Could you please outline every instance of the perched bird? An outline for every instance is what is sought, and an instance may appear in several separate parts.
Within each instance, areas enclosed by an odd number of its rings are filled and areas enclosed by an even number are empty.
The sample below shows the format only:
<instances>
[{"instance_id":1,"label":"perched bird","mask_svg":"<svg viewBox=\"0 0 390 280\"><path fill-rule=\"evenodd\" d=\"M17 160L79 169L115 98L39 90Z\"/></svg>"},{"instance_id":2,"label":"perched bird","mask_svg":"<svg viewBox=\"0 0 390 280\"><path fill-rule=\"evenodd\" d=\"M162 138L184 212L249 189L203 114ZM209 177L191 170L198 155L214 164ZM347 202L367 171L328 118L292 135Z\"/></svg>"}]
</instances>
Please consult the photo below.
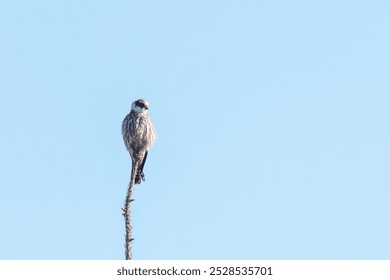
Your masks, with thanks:
<instances>
[{"instance_id":1,"label":"perched bird","mask_svg":"<svg viewBox=\"0 0 390 280\"><path fill-rule=\"evenodd\" d=\"M157 135L152 123L151 119L148 115L148 111L149 105L147 101L143 99L138 99L132 103L131 110L129 114L125 118L122 123L122 132L124 143L131 156L132 164L137 164L138 168L136 171L135 184L141 184L141 179L145 181L143 170L149 149L152 147L157 137Z\"/></svg>"}]
</instances>

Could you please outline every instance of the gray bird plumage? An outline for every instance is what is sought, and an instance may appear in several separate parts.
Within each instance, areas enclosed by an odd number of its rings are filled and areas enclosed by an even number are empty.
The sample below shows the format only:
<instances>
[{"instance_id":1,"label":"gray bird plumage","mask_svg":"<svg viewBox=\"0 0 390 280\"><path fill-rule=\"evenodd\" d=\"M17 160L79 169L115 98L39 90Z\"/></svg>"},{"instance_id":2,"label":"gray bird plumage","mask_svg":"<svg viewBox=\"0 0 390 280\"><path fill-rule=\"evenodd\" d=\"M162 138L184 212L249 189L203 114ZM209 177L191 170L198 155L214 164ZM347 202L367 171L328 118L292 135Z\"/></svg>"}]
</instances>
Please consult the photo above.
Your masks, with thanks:
<instances>
[{"instance_id":1,"label":"gray bird plumage","mask_svg":"<svg viewBox=\"0 0 390 280\"><path fill-rule=\"evenodd\" d=\"M140 184L141 180L145 180L143 172L143 168L147 157L148 151L153 145L157 137L157 134L153 126L151 119L148 115L148 111L149 105L147 101L143 99L138 99L132 103L131 110L129 114L125 118L122 123L122 133L124 142L127 150L129 151L133 164L138 163L138 169L136 174L135 183Z\"/></svg>"}]
</instances>

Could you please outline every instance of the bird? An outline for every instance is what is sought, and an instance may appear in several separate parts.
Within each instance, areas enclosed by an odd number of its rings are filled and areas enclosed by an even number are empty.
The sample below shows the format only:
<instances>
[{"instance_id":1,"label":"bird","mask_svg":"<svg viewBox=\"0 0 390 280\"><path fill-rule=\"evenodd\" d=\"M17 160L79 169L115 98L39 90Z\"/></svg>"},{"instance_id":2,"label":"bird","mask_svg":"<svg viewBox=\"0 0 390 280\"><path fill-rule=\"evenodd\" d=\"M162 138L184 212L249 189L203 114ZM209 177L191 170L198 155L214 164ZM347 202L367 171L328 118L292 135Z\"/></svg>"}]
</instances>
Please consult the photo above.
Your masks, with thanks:
<instances>
[{"instance_id":1,"label":"bird","mask_svg":"<svg viewBox=\"0 0 390 280\"><path fill-rule=\"evenodd\" d=\"M157 134L153 126L152 121L148 114L149 104L145 99L138 99L132 103L130 112L127 114L122 123L122 134L125 146L131 157L133 165L137 163L138 169L137 167L134 184L139 184L143 181L145 181L145 177L143 170L149 149L153 146L157 138Z\"/></svg>"}]
</instances>

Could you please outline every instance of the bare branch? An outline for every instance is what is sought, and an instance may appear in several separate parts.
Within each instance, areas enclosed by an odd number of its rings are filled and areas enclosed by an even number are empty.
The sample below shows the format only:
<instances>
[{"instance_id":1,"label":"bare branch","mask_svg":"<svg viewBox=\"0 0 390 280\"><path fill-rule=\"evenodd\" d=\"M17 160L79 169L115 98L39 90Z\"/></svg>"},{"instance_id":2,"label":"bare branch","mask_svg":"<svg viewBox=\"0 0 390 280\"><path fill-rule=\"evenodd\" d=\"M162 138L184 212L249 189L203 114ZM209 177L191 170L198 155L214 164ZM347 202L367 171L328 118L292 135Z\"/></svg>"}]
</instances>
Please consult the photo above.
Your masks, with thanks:
<instances>
[{"instance_id":1,"label":"bare branch","mask_svg":"<svg viewBox=\"0 0 390 280\"><path fill-rule=\"evenodd\" d=\"M138 168L138 161L134 162L133 160L132 164L132 168L130 182L128 186L127 194L126 196L124 208L122 208L124 219L125 217L125 228L126 232L125 239L125 254L126 260L131 260L132 258L131 242L135 239L133 238L132 237L131 216L130 203L135 200L132 197L134 184L135 182L136 172Z\"/></svg>"}]
</instances>

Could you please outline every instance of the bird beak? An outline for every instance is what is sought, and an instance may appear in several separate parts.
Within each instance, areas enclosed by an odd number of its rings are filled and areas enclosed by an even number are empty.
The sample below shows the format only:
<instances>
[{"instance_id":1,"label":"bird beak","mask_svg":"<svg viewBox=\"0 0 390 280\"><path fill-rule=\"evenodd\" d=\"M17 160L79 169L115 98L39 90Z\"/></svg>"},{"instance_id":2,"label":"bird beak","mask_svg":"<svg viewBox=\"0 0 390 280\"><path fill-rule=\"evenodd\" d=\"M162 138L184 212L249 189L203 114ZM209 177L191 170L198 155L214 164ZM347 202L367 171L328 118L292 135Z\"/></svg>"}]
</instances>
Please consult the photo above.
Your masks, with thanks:
<instances>
[{"instance_id":1,"label":"bird beak","mask_svg":"<svg viewBox=\"0 0 390 280\"><path fill-rule=\"evenodd\" d=\"M148 110L148 106L144 106L145 109Z\"/></svg>"}]
</instances>

